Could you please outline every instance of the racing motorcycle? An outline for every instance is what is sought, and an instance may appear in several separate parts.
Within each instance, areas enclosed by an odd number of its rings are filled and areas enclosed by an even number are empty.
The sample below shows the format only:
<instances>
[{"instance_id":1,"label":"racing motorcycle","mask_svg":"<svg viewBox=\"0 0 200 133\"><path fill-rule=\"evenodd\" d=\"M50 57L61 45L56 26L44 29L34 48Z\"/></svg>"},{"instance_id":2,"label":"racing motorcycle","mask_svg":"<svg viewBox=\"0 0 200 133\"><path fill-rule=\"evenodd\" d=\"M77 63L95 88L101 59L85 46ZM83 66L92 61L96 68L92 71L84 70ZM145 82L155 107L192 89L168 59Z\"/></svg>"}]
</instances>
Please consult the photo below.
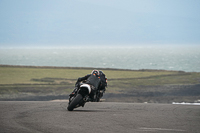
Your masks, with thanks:
<instances>
[{"instance_id":1,"label":"racing motorcycle","mask_svg":"<svg viewBox=\"0 0 200 133\"><path fill-rule=\"evenodd\" d=\"M80 83L80 86L76 92L75 90L75 94L71 97L69 97L69 101L67 109L69 110L67 111L73 111L75 107L76 108L77 108L81 106L84 107L85 103L90 101L93 102L99 102L101 97L103 96L100 94L100 90L96 89L94 86L84 83Z\"/></svg>"}]
</instances>

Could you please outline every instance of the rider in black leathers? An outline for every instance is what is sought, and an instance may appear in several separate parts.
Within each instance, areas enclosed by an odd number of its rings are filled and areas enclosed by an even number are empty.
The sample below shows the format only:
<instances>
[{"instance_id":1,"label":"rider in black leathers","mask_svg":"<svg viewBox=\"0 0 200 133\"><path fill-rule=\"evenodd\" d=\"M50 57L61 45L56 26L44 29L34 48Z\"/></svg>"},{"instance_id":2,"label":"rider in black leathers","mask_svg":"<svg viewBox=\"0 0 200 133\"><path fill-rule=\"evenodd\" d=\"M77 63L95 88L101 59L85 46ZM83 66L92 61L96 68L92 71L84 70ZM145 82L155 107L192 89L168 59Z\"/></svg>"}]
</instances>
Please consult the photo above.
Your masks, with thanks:
<instances>
[{"instance_id":1,"label":"rider in black leathers","mask_svg":"<svg viewBox=\"0 0 200 133\"><path fill-rule=\"evenodd\" d=\"M73 91L69 96L71 97L75 95L76 91L78 91L79 87L80 87L80 83L81 81L85 81L85 83L93 86L97 89L99 89L99 88L101 84L101 80L99 76L99 71L97 70L93 70L92 73L87 75L83 77L78 78L78 79L75 85L75 89Z\"/></svg>"}]
</instances>

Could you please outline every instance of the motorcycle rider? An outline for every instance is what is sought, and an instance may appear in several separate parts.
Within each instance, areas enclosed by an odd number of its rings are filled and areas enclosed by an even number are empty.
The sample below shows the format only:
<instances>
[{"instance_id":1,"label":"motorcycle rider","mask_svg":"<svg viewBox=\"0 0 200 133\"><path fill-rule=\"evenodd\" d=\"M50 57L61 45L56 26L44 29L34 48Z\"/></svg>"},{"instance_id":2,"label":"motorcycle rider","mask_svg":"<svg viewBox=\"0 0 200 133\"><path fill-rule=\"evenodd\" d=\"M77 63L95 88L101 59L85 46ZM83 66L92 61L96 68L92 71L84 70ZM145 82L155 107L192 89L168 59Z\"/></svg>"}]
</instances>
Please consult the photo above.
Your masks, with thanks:
<instances>
[{"instance_id":1,"label":"motorcycle rider","mask_svg":"<svg viewBox=\"0 0 200 133\"><path fill-rule=\"evenodd\" d=\"M101 81L100 77L99 76L99 71L98 70L94 70L90 73L92 74L89 74L83 77L79 77L75 85L75 89L73 91L69 96L71 97L75 95L75 94L78 90L80 86L80 82L82 81L86 81L83 83L89 84L93 86L97 89L99 89L99 88Z\"/></svg>"}]
</instances>

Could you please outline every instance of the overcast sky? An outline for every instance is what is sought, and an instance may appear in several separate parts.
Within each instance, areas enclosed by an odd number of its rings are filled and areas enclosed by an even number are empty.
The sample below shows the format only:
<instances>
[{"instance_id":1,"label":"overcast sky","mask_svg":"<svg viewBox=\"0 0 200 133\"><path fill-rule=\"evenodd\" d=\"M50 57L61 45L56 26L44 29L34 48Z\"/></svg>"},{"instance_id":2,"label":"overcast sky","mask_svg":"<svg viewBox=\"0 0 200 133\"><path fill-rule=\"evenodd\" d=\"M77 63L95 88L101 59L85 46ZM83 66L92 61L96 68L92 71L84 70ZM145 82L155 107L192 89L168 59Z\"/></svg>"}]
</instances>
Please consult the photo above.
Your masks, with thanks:
<instances>
[{"instance_id":1,"label":"overcast sky","mask_svg":"<svg viewBox=\"0 0 200 133\"><path fill-rule=\"evenodd\" d=\"M139 45L173 45L177 44L184 45L188 45L195 44L200 45L200 0L0 0L0 47L26 47L41 46L45 47L56 46L67 46L90 45L132 45L130 46Z\"/></svg>"}]
</instances>

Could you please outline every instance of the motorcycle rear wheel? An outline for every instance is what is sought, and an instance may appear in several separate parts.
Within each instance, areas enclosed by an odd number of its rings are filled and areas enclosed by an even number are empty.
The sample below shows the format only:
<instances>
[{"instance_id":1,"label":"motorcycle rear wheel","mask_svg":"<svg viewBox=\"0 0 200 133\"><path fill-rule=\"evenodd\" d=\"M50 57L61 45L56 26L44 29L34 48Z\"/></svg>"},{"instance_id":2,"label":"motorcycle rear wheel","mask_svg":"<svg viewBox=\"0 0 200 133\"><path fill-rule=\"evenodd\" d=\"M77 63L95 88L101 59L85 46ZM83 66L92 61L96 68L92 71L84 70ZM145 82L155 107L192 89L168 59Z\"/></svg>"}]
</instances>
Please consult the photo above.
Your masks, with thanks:
<instances>
[{"instance_id":1,"label":"motorcycle rear wheel","mask_svg":"<svg viewBox=\"0 0 200 133\"><path fill-rule=\"evenodd\" d=\"M77 94L77 95L68 106L68 108L67 106L68 111L73 111L73 110L80 102L83 98L81 94Z\"/></svg>"}]
</instances>

